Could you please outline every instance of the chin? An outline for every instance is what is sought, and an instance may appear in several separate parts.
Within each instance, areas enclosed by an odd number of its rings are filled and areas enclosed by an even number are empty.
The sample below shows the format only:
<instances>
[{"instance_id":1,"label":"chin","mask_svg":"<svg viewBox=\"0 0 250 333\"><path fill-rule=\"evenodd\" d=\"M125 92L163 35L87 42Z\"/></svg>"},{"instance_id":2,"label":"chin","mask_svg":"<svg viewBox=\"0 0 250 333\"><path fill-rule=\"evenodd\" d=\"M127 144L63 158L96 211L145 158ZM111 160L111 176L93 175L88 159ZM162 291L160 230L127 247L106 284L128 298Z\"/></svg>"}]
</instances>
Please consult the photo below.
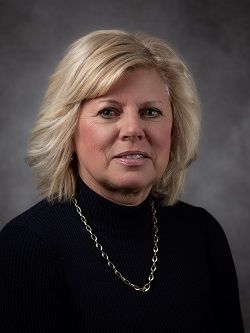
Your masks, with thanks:
<instances>
[{"instance_id":1,"label":"chin","mask_svg":"<svg viewBox=\"0 0 250 333\"><path fill-rule=\"evenodd\" d=\"M145 182L145 179L141 180L137 178L139 177L132 177L128 179L120 179L109 183L111 187L115 190L134 193L143 191L148 190L149 192L153 185L153 181L151 181Z\"/></svg>"}]
</instances>

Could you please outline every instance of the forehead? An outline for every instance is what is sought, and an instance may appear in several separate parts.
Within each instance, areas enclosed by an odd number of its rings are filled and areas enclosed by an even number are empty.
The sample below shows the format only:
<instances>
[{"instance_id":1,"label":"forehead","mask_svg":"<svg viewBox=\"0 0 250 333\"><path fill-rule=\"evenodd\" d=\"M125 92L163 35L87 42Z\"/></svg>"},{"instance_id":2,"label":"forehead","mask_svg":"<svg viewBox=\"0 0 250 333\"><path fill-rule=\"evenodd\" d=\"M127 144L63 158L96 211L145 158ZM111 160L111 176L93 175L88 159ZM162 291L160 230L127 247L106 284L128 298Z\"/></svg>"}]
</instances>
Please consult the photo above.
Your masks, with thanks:
<instances>
[{"instance_id":1,"label":"forehead","mask_svg":"<svg viewBox=\"0 0 250 333\"><path fill-rule=\"evenodd\" d=\"M155 69L143 69L139 68L126 72L113 86L106 94L91 99L83 100L81 112L93 112L97 108L104 107L108 105L112 105L122 107L134 106L139 107L148 107L150 106L159 108L163 110L167 110L171 111L171 104L167 86L159 74Z\"/></svg>"},{"instance_id":2,"label":"forehead","mask_svg":"<svg viewBox=\"0 0 250 333\"><path fill-rule=\"evenodd\" d=\"M168 99L168 88L166 84L162 79L160 75L155 68L137 68L132 70L127 70L124 74L111 88L106 94L97 98L102 98L102 99L106 97L111 98L126 98L143 99L147 98L148 100L163 99L165 100Z\"/></svg>"}]
</instances>

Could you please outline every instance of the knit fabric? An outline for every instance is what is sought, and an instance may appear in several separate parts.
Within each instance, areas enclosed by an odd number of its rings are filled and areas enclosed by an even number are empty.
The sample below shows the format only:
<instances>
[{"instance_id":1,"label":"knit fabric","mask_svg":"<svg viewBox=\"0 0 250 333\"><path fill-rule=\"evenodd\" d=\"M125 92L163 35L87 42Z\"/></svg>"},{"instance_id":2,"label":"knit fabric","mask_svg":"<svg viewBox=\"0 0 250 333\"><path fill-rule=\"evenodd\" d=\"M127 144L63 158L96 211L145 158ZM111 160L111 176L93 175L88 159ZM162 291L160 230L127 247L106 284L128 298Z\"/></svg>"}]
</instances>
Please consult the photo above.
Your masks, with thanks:
<instances>
[{"instance_id":1,"label":"knit fabric","mask_svg":"<svg viewBox=\"0 0 250 333\"><path fill-rule=\"evenodd\" d=\"M44 200L7 224L0 234L0 332L8 333L70 332L74 333L93 332L188 332L192 333L219 332L243 332L236 275L231 254L224 232L216 220L203 209L179 202L174 207L161 207L159 202L155 201L159 231L159 247L157 269L149 291L144 293L134 290L118 278L110 268L86 230L73 204L59 202L51 204ZM78 181L76 197L79 205L107 255L121 273L132 283L143 286L147 281L152 263L153 249L153 234L152 213L149 198L137 206L123 206L109 201L98 195L86 186L82 181Z\"/></svg>"}]
</instances>

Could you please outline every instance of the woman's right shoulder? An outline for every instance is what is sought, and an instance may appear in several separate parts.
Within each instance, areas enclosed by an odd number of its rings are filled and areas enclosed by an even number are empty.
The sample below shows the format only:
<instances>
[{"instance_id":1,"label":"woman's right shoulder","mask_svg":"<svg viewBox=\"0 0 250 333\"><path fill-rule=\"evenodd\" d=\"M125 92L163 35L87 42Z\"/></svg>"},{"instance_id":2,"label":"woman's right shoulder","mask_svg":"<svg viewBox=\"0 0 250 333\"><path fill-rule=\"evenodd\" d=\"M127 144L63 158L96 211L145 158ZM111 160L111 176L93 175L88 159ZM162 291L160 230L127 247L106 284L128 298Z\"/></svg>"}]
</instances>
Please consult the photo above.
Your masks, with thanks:
<instances>
[{"instance_id":1,"label":"woman's right shoulder","mask_svg":"<svg viewBox=\"0 0 250 333\"><path fill-rule=\"evenodd\" d=\"M11 265L14 267L15 258L18 258L18 262L20 258L30 258L34 255L38 257L39 252L44 253L44 251L47 247L46 242L43 238L41 233L38 227L40 218L48 208L49 203L45 200L42 200L24 212L13 219L4 226L0 233L0 263L1 267L5 265Z\"/></svg>"},{"instance_id":2,"label":"woman's right shoulder","mask_svg":"<svg viewBox=\"0 0 250 333\"><path fill-rule=\"evenodd\" d=\"M15 234L24 236L24 232L26 235L29 234L36 233L31 231L33 230L31 229L35 229L36 225L44 214L44 213L48 208L49 203L44 199L37 203L33 206L14 218L12 220L5 224L0 233L0 242L2 242L15 237Z\"/></svg>"},{"instance_id":3,"label":"woman's right shoulder","mask_svg":"<svg viewBox=\"0 0 250 333\"><path fill-rule=\"evenodd\" d=\"M16 226L23 227L27 226L33 223L41 218L49 207L49 202L45 199L43 199L25 211L15 217L7 223L5 225L2 230L8 229L8 228Z\"/></svg>"},{"instance_id":4,"label":"woman's right shoulder","mask_svg":"<svg viewBox=\"0 0 250 333\"><path fill-rule=\"evenodd\" d=\"M60 217L67 215L66 211L64 211L69 209L65 204L59 202L49 203L45 198L27 210L14 218L4 226L0 233L3 238L3 234L6 236L10 234L12 235L17 232L18 234L22 230L28 233L32 233L37 236L52 233L54 228L63 220Z\"/></svg>"},{"instance_id":5,"label":"woman's right shoulder","mask_svg":"<svg viewBox=\"0 0 250 333\"><path fill-rule=\"evenodd\" d=\"M34 204L34 205L15 217L6 224L6 225L13 224L20 224L20 225L27 222L31 220L37 216L48 207L49 203L46 199L44 199Z\"/></svg>"}]
</instances>

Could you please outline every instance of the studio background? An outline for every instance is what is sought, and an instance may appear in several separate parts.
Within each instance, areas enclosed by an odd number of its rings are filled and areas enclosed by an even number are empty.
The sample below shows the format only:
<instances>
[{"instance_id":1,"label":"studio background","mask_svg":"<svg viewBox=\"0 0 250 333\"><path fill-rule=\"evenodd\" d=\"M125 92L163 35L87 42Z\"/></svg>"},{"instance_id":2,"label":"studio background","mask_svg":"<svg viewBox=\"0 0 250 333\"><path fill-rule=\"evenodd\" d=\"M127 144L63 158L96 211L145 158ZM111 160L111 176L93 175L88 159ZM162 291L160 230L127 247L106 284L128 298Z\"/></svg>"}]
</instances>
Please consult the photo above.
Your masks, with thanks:
<instances>
[{"instance_id":1,"label":"studio background","mask_svg":"<svg viewBox=\"0 0 250 333\"><path fill-rule=\"evenodd\" d=\"M1 154L0 173L0 229L11 219L25 210L39 200L35 188L35 181L31 171L25 164L24 157L29 136L47 86L49 75L53 72L65 49L70 43L93 30L117 28L131 31L142 30L169 41L190 67L197 85L201 101L203 113L202 130L198 160L188 170L187 186L182 199L192 204L204 207L217 218L226 233L234 259L238 276L241 303L246 332L250 332L250 179L249 171L250 167L250 94L249 87L250 69L249 65L250 53L250 1L167 0L157 1L142 0L112 1L94 0L90 1L30 0L7 0L0 2L0 95L1 99L0 118L0 150Z\"/></svg>"}]
</instances>

